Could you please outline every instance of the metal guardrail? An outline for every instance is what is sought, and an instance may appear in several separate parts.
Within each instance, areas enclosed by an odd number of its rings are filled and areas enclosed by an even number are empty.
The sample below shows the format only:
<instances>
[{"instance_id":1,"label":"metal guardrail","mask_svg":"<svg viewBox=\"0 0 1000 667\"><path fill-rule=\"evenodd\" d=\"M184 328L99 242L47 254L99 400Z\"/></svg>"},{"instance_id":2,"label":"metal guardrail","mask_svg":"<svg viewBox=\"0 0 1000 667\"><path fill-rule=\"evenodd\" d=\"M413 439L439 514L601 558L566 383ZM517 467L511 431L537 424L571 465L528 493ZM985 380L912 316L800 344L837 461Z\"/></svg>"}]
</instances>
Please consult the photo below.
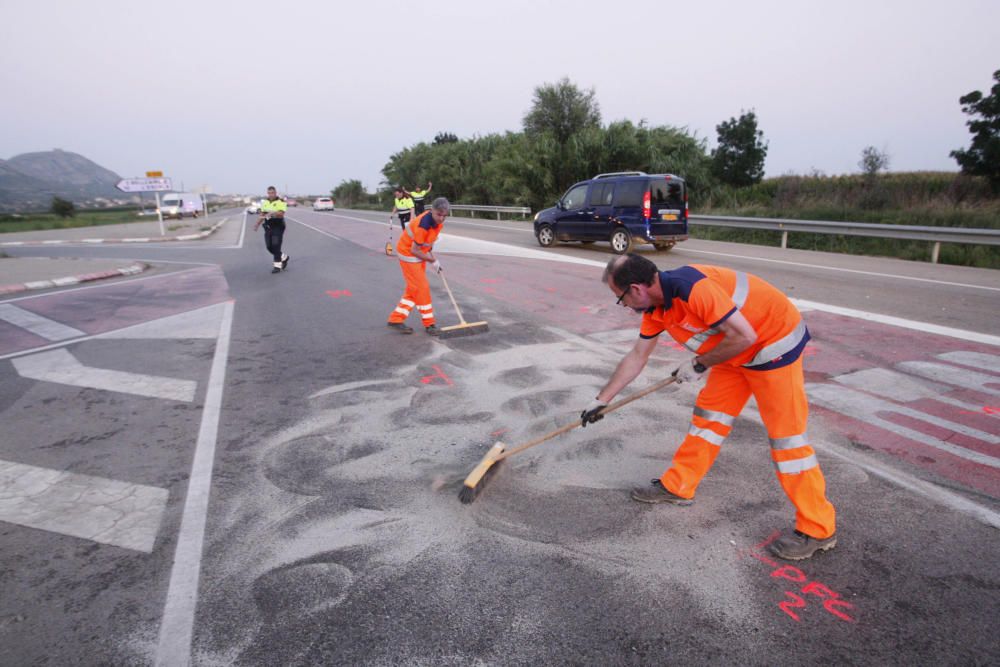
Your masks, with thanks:
<instances>
[{"instance_id":1,"label":"metal guardrail","mask_svg":"<svg viewBox=\"0 0 1000 667\"><path fill-rule=\"evenodd\" d=\"M531 207L503 206L475 205L457 204L451 204L450 207L453 211L457 209L478 212L496 212L498 221L500 218L500 213L506 213L517 214L527 216L531 215Z\"/></svg>"},{"instance_id":2,"label":"metal guardrail","mask_svg":"<svg viewBox=\"0 0 1000 667\"><path fill-rule=\"evenodd\" d=\"M941 243L1000 245L1000 229L991 229L923 226L846 222L818 221L726 216L691 215L688 220L692 223L713 226L782 231L781 248L787 248L788 232L810 232L814 233L926 241L933 243L931 254L931 263L938 263Z\"/></svg>"}]
</instances>

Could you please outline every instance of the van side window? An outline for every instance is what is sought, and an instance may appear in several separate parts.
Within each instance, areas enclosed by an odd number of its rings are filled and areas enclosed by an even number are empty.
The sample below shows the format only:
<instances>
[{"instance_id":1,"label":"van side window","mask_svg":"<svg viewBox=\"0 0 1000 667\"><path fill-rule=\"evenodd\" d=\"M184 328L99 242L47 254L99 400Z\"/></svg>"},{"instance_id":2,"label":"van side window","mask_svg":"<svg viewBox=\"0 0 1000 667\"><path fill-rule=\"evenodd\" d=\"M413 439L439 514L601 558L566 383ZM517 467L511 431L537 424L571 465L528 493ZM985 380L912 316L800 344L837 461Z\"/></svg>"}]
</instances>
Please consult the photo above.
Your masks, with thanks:
<instances>
[{"instance_id":1,"label":"van side window","mask_svg":"<svg viewBox=\"0 0 1000 667\"><path fill-rule=\"evenodd\" d=\"M614 194L614 207L641 207L647 184L646 180L638 179L640 180L631 180L621 181Z\"/></svg>"},{"instance_id":2,"label":"van side window","mask_svg":"<svg viewBox=\"0 0 1000 667\"><path fill-rule=\"evenodd\" d=\"M613 195L615 187L615 182L593 183L589 198L588 206L607 206L611 205Z\"/></svg>"},{"instance_id":3,"label":"van side window","mask_svg":"<svg viewBox=\"0 0 1000 667\"><path fill-rule=\"evenodd\" d=\"M588 184L585 183L578 186L573 187L566 193L562 199L563 206L567 209L578 209L583 207L587 190Z\"/></svg>"}]
</instances>

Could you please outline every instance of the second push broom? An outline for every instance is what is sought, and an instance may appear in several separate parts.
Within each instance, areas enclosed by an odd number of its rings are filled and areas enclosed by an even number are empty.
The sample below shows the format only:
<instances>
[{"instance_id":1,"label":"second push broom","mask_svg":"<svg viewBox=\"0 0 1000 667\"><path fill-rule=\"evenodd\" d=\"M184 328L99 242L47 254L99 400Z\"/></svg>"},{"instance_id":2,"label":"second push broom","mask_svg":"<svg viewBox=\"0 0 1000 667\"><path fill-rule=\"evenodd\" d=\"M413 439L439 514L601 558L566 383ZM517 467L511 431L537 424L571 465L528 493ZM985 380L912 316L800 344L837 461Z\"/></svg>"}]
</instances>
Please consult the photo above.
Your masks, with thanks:
<instances>
[{"instance_id":1,"label":"second push broom","mask_svg":"<svg viewBox=\"0 0 1000 667\"><path fill-rule=\"evenodd\" d=\"M438 273L456 311L460 320L460 324L446 327L440 328L439 333L439 338L445 338L474 335L488 331L488 324L485 320L471 323L466 322L447 282L443 273L439 271Z\"/></svg>"},{"instance_id":2,"label":"second push broom","mask_svg":"<svg viewBox=\"0 0 1000 667\"><path fill-rule=\"evenodd\" d=\"M581 426L583 422L579 419L534 440L508 450L502 442L497 442L487 453L480 462L470 473L466 478L459 494L461 502L467 504L473 502L478 496L496 470L496 466L506 458ZM672 375L667 378L606 406L600 413L602 416L620 408L629 403L677 381L676 377Z\"/></svg>"}]
</instances>

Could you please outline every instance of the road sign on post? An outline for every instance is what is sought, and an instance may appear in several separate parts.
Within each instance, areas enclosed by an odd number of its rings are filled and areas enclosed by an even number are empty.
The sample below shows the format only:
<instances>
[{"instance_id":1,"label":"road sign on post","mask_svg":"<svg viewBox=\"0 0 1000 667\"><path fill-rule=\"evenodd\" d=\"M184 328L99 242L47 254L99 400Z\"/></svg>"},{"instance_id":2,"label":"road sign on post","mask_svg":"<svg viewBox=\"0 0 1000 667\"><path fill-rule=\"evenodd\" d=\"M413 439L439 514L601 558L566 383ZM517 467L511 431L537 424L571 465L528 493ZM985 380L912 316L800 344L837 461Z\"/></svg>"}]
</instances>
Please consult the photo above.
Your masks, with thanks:
<instances>
[{"instance_id":1,"label":"road sign on post","mask_svg":"<svg viewBox=\"0 0 1000 667\"><path fill-rule=\"evenodd\" d=\"M163 177L153 178L133 178L123 179L116 184L116 188L124 192L155 192L172 190L172 179Z\"/></svg>"},{"instance_id":2,"label":"road sign on post","mask_svg":"<svg viewBox=\"0 0 1000 667\"><path fill-rule=\"evenodd\" d=\"M160 206L159 192L172 190L172 182L170 178L157 177L148 177L148 173L160 173L158 172L147 172L147 178L136 178L122 179L116 184L116 188L124 192L155 192L158 219L161 236L165 236L162 214Z\"/></svg>"}]
</instances>

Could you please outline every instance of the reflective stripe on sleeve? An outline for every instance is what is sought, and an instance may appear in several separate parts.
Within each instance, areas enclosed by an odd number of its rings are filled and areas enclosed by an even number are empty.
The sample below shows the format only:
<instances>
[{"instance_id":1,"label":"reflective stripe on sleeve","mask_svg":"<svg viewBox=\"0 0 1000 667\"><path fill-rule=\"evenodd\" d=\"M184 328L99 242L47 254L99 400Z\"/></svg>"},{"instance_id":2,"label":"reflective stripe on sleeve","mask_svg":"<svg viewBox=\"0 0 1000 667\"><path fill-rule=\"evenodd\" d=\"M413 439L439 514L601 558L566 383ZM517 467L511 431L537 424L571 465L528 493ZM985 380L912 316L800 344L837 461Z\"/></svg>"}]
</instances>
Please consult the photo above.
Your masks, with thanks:
<instances>
[{"instance_id":1,"label":"reflective stripe on sleeve","mask_svg":"<svg viewBox=\"0 0 1000 667\"><path fill-rule=\"evenodd\" d=\"M749 288L749 281L748 276L745 272L737 271L736 274L736 284L732 295L732 299L738 308L742 308L745 303L748 296Z\"/></svg>"},{"instance_id":2,"label":"reflective stripe on sleeve","mask_svg":"<svg viewBox=\"0 0 1000 667\"><path fill-rule=\"evenodd\" d=\"M786 461L775 461L775 466L780 474L797 474L808 470L818 466L818 462L814 454L803 458Z\"/></svg>"},{"instance_id":3,"label":"reflective stripe on sleeve","mask_svg":"<svg viewBox=\"0 0 1000 667\"><path fill-rule=\"evenodd\" d=\"M415 240L415 236L413 231L412 230L408 225L405 229L406 234L411 237L410 238Z\"/></svg>"}]
</instances>

